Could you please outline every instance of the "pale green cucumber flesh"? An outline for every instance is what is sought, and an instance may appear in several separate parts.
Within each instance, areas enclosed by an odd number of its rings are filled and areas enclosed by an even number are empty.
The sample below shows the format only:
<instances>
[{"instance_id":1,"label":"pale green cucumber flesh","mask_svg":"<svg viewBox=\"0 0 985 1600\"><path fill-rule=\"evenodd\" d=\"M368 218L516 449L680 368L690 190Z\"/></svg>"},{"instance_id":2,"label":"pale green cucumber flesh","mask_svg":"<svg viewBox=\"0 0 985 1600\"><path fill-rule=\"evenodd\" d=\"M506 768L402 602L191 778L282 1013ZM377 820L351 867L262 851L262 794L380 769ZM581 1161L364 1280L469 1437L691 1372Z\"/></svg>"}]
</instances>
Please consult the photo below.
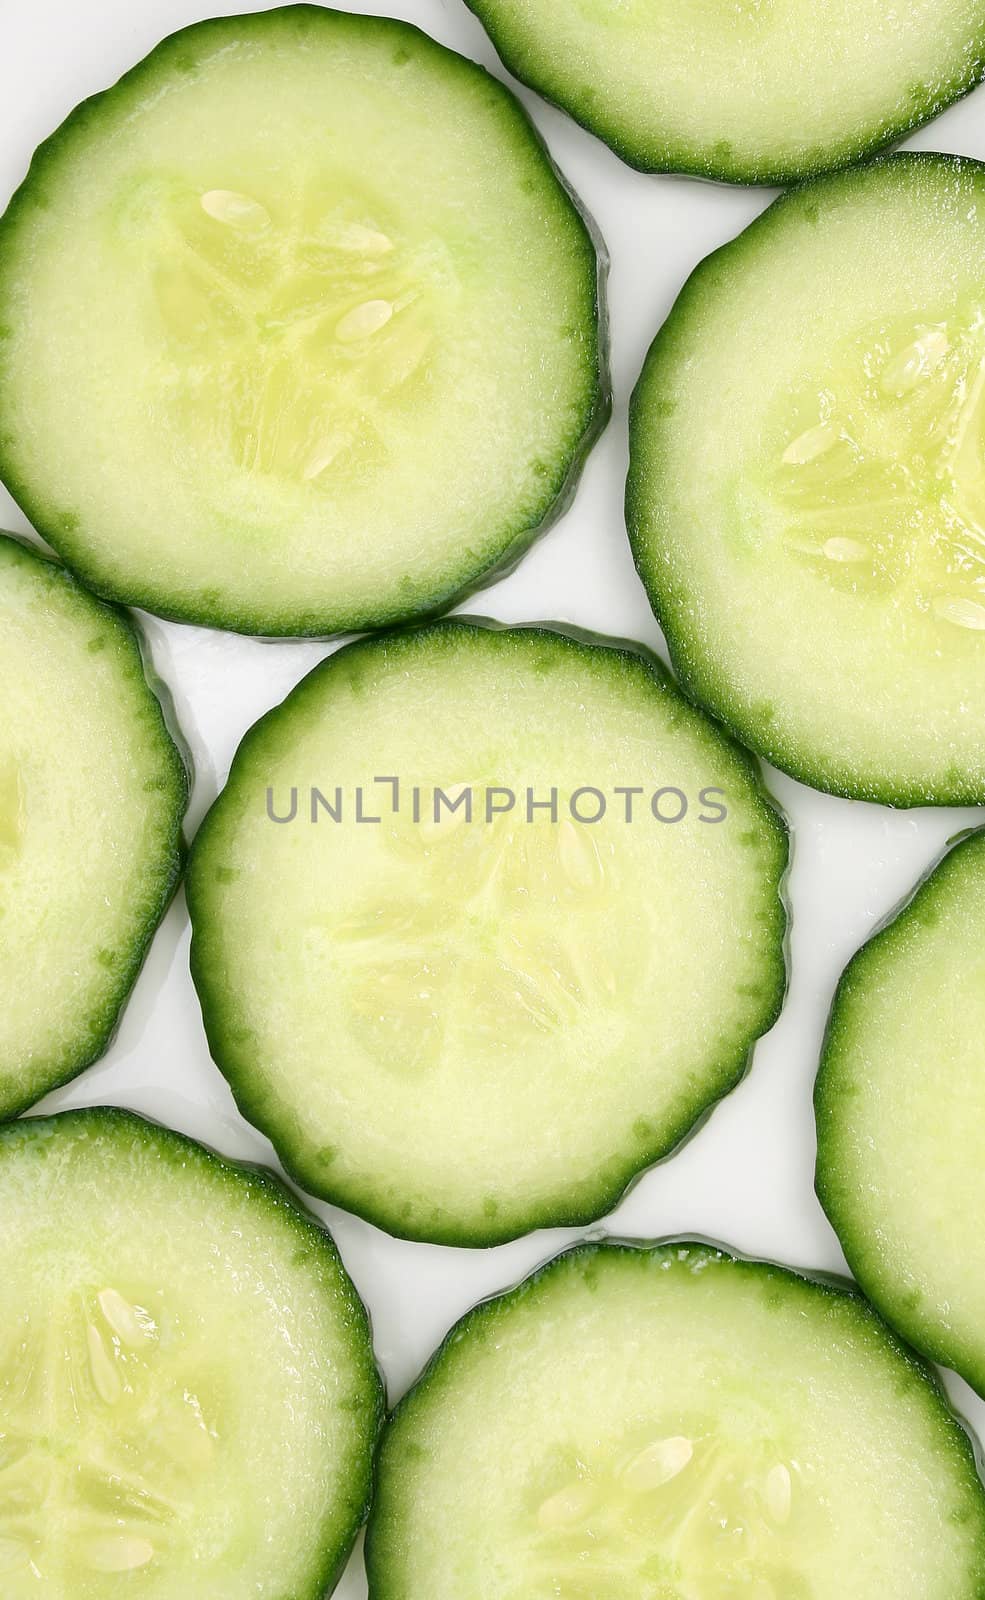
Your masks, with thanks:
<instances>
[{"instance_id":1,"label":"pale green cucumber flesh","mask_svg":"<svg viewBox=\"0 0 985 1600\"><path fill-rule=\"evenodd\" d=\"M662 667L644 652L543 629L506 629L455 621L356 643L330 657L248 734L192 850L187 887L193 930L192 966L213 1054L246 1116L270 1135L292 1175L307 1188L403 1236L484 1245L542 1226L591 1219L606 1210L640 1170L668 1153L743 1073L753 1041L774 1021L783 990L785 832L748 757L683 700ZM565 801L584 784L608 795L607 814L595 825L574 822ZM648 798L664 784L678 788L691 807L675 825L654 820ZM475 797L471 823L462 809L433 823L434 787ZM698 797L706 786L724 790L727 820L704 824ZM516 809L485 821L483 796L497 785L514 790ZM616 786L639 786L635 817L629 825ZM526 818L526 790L542 802L558 793L557 819L542 806ZM313 787L343 811L340 823L310 799ZM400 811L395 812L383 774L400 779ZM380 822L361 826L354 817L358 789L363 810ZM421 822L413 820L413 788L424 796Z\"/></svg>"},{"instance_id":2,"label":"pale green cucumber flesh","mask_svg":"<svg viewBox=\"0 0 985 1600\"><path fill-rule=\"evenodd\" d=\"M883 1314L915 1347L958 1372L985 1395L985 1248L982 1237L980 1188L985 1152L985 834L978 830L950 850L896 917L855 956L842 977L829 1024L815 1096L818 1133L817 1189L856 1277Z\"/></svg>"},{"instance_id":3,"label":"pale green cucumber flesh","mask_svg":"<svg viewBox=\"0 0 985 1600\"><path fill-rule=\"evenodd\" d=\"M517 101L485 72L404 23L301 5L197 24L167 40L115 87L81 106L40 150L0 225L0 475L38 529L100 594L180 619L263 634L333 634L436 611L518 557L564 501L607 408L599 318L599 259L587 225Z\"/></svg>"},{"instance_id":4,"label":"pale green cucumber flesh","mask_svg":"<svg viewBox=\"0 0 985 1600\"><path fill-rule=\"evenodd\" d=\"M971 1445L932 1376L847 1286L813 1282L778 1267L740 1260L704 1244L618 1245L579 1246L507 1294L468 1314L394 1413L383 1438L367 1544L371 1600L672 1600L976 1600L985 1586L985 1502Z\"/></svg>"},{"instance_id":5,"label":"pale green cucumber flesh","mask_svg":"<svg viewBox=\"0 0 985 1600\"><path fill-rule=\"evenodd\" d=\"M182 860L181 825L187 797L188 777L154 688L148 681L134 625L123 614L97 600L33 547L0 534L0 1118L21 1112L52 1088L79 1073L105 1049L175 885Z\"/></svg>"},{"instance_id":6,"label":"pale green cucumber flesh","mask_svg":"<svg viewBox=\"0 0 985 1600\"><path fill-rule=\"evenodd\" d=\"M916 0L901 12L874 0L694 0L683 6L679 0L469 0L509 69L604 140L631 165L649 171L679 171L738 183L786 183L847 163L887 145L937 114L980 81L985 69L985 7L980 0Z\"/></svg>"},{"instance_id":7,"label":"pale green cucumber flesh","mask_svg":"<svg viewBox=\"0 0 985 1600\"><path fill-rule=\"evenodd\" d=\"M799 779L839 794L900 805L977 803L985 796L985 316L977 263L985 246L985 168L955 157L905 153L796 189L696 270L652 348L632 403L628 523L639 569L686 687L754 749Z\"/></svg>"},{"instance_id":8,"label":"pale green cucumber flesh","mask_svg":"<svg viewBox=\"0 0 985 1600\"><path fill-rule=\"evenodd\" d=\"M0 1283L0 1589L7 1600L117 1600L121 1594L159 1600L321 1600L334 1582L366 1510L382 1398L366 1316L328 1235L269 1174L228 1163L186 1139L119 1110L96 1109L13 1123L0 1131Z\"/></svg>"}]
</instances>

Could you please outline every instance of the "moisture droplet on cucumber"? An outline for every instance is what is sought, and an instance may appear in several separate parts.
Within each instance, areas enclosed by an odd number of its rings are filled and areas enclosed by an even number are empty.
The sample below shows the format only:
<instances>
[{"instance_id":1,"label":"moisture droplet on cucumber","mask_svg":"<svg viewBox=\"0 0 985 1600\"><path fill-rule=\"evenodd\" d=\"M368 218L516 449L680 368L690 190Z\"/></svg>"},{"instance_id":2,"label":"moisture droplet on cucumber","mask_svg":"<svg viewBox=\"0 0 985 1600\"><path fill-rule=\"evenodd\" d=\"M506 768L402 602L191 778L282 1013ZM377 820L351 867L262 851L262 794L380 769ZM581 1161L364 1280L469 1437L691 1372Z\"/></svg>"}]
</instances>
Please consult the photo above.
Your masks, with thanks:
<instances>
[{"instance_id":1,"label":"moisture droplet on cucumber","mask_svg":"<svg viewBox=\"0 0 985 1600\"><path fill-rule=\"evenodd\" d=\"M831 1015L815 1095L818 1136L817 1189L856 1278L881 1311L920 1351L958 1371L985 1396L985 1243L982 1183L985 1151L985 832L979 830L953 847L901 911L853 958L842 978Z\"/></svg>"},{"instance_id":2,"label":"moisture droplet on cucumber","mask_svg":"<svg viewBox=\"0 0 985 1600\"><path fill-rule=\"evenodd\" d=\"M642 1247L587 1245L561 1257L511 1292L466 1315L394 1416L384 1435L367 1544L371 1600L663 1600L953 1600L979 1600L985 1581L985 1503L970 1444L930 1373L898 1344L857 1294L768 1265L738 1260L700 1243Z\"/></svg>"},{"instance_id":3,"label":"moisture droplet on cucumber","mask_svg":"<svg viewBox=\"0 0 985 1600\"><path fill-rule=\"evenodd\" d=\"M321 1600L337 1576L368 1506L372 1456L382 1403L366 1316L329 1237L269 1174L228 1163L188 1140L119 1110L97 1109L17 1122L0 1131L0 1284L0 1592L9 1600L114 1600L124 1592L154 1600Z\"/></svg>"},{"instance_id":4,"label":"moisture droplet on cucumber","mask_svg":"<svg viewBox=\"0 0 985 1600\"><path fill-rule=\"evenodd\" d=\"M104 1051L177 880L181 858L181 824L187 796L187 773L146 675L135 628L124 615L94 599L60 568L18 540L0 534L0 1081L0 1117L15 1115L82 1070Z\"/></svg>"},{"instance_id":5,"label":"moisture droplet on cucumber","mask_svg":"<svg viewBox=\"0 0 985 1600\"><path fill-rule=\"evenodd\" d=\"M0 226L0 474L34 524L99 593L179 619L263 634L329 634L440 609L519 555L564 499L605 411L598 322L598 259L587 227L515 98L488 74L402 22L298 5L199 24L167 40L113 89L80 107L43 147Z\"/></svg>"},{"instance_id":6,"label":"moisture droplet on cucumber","mask_svg":"<svg viewBox=\"0 0 985 1600\"><path fill-rule=\"evenodd\" d=\"M632 165L647 171L679 171L740 183L784 183L848 162L881 148L939 113L978 82L985 70L985 7L980 0L912 0L902 9L876 0L690 0L469 0L511 72L569 112Z\"/></svg>"},{"instance_id":7,"label":"moisture droplet on cucumber","mask_svg":"<svg viewBox=\"0 0 985 1600\"><path fill-rule=\"evenodd\" d=\"M300 1184L402 1236L481 1246L543 1226L591 1220L613 1205L635 1173L669 1152L743 1072L753 1040L773 1022L783 991L783 913L778 887L786 862L786 835L748 756L684 701L655 657L542 629L507 629L453 622L356 643L331 656L247 735L192 851L187 888L193 928L193 970L213 1054L246 1116L268 1134Z\"/></svg>"},{"instance_id":8,"label":"moisture droplet on cucumber","mask_svg":"<svg viewBox=\"0 0 985 1600\"><path fill-rule=\"evenodd\" d=\"M632 403L628 520L636 558L685 686L752 748L803 781L843 795L901 805L980 803L985 797L985 306L980 263L985 252L985 167L954 157L907 153L794 190L696 270L654 343Z\"/></svg>"}]
</instances>

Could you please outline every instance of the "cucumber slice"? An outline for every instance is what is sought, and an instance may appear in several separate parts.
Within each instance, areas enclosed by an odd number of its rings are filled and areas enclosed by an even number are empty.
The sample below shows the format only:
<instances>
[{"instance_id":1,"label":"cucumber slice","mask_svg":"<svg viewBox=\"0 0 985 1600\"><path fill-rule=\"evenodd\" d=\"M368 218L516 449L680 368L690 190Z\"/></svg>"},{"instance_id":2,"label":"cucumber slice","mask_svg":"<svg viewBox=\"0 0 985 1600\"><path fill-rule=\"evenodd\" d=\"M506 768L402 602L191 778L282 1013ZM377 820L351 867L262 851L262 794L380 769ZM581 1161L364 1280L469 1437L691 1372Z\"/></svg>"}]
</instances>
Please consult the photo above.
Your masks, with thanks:
<instances>
[{"instance_id":1,"label":"cucumber slice","mask_svg":"<svg viewBox=\"0 0 985 1600\"><path fill-rule=\"evenodd\" d=\"M982 432L985 427L985 305L978 264L985 249L985 167L949 156L904 154L795 190L697 269L652 348L632 403L628 520L636 560L686 688L752 748L798 779L838 794L899 805L980 803L985 797L985 567Z\"/></svg>"},{"instance_id":2,"label":"cucumber slice","mask_svg":"<svg viewBox=\"0 0 985 1600\"><path fill-rule=\"evenodd\" d=\"M912 0L901 10L877 0L783 0L695 0L683 6L679 0L469 0L510 70L608 143L628 163L645 171L677 171L739 183L787 183L853 161L890 143L935 116L978 83L985 72L985 6L981 0Z\"/></svg>"},{"instance_id":3,"label":"cucumber slice","mask_svg":"<svg viewBox=\"0 0 985 1600\"><path fill-rule=\"evenodd\" d=\"M985 1158L985 965L981 954L985 932L985 831L978 830L954 846L894 918L854 956L841 979L827 1031L815 1096L818 1136L817 1191L857 1279L881 1311L919 1350L960 1373L985 1397L985 1247L981 1227L980 1177Z\"/></svg>"},{"instance_id":4,"label":"cucumber slice","mask_svg":"<svg viewBox=\"0 0 985 1600\"><path fill-rule=\"evenodd\" d=\"M81 106L42 148L0 226L0 475L39 530L100 594L182 620L264 634L331 634L439 610L516 559L564 501L606 411L598 319L599 265L589 229L517 101L485 72L404 23L301 5L201 23L168 39L114 88Z\"/></svg>"},{"instance_id":5,"label":"cucumber slice","mask_svg":"<svg viewBox=\"0 0 985 1600\"><path fill-rule=\"evenodd\" d=\"M971 1447L935 1380L846 1286L814 1282L772 1265L743 1261L704 1244L676 1243L650 1247L590 1244L563 1255L516 1289L464 1317L384 1432L367 1546L371 1600L662 1600L964 1600L978 1600L985 1584L985 1503Z\"/></svg>"},{"instance_id":6,"label":"cucumber slice","mask_svg":"<svg viewBox=\"0 0 985 1600\"><path fill-rule=\"evenodd\" d=\"M247 735L193 848L186 891L193 925L192 966L213 1054L245 1115L268 1135L298 1183L401 1236L464 1245L490 1245L540 1226L589 1221L610 1207L640 1170L668 1153L744 1072L752 1043L775 1019L782 995L784 914L778 888L786 863L786 835L749 758L684 701L659 663L642 650L541 629L505 629L456 621L356 643L331 656Z\"/></svg>"},{"instance_id":7,"label":"cucumber slice","mask_svg":"<svg viewBox=\"0 0 985 1600\"><path fill-rule=\"evenodd\" d=\"M7 1600L114 1600L124 1592L154 1600L320 1600L336 1578L365 1514L382 1399L365 1313L327 1234L270 1174L228 1163L183 1137L118 1110L96 1109L22 1121L0 1130L0 1280L4 1284L0 1324L0 1585Z\"/></svg>"},{"instance_id":8,"label":"cucumber slice","mask_svg":"<svg viewBox=\"0 0 985 1600\"><path fill-rule=\"evenodd\" d=\"M161 705L145 675L138 635L129 618L94 599L61 568L18 540L0 534L0 1101L0 1118L14 1115L83 1070L105 1050L178 878L182 856L181 825L189 789L185 766L167 728Z\"/></svg>"}]
</instances>

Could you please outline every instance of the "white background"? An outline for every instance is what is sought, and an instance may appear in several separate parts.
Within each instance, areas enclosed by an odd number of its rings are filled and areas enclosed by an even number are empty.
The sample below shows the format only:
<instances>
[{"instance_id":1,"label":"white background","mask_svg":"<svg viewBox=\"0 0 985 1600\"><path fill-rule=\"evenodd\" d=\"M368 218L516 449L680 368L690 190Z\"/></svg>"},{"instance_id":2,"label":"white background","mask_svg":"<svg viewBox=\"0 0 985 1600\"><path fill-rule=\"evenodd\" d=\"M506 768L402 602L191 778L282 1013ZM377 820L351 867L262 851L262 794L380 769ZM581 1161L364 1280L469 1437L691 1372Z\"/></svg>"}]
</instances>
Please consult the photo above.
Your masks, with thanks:
<instances>
[{"instance_id":1,"label":"white background","mask_svg":"<svg viewBox=\"0 0 985 1600\"><path fill-rule=\"evenodd\" d=\"M811 1090L823 1024L836 977L850 955L958 830L983 817L973 811L899 812L822 797L777 774L767 776L794 829L792 979L783 1016L756 1052L752 1073L683 1152L646 1176L605 1224L605 1230L643 1238L693 1232L790 1264L843 1271L842 1255L813 1195L814 1141ZM598 223L612 256L609 289L615 415L589 461L574 506L510 577L463 607L507 621L556 619L664 646L631 563L622 520L627 400L651 338L695 262L754 218L772 194L634 173L565 116L518 89L558 163ZM105 87L169 32L215 13L264 8L230 0L0 0L0 209L22 178L32 151L80 99ZM105 1060L40 1107L121 1103L199 1137L231 1156L277 1164L268 1143L243 1121L208 1053L187 965L188 923L180 896L161 928L116 1041ZM358 1220L317 1203L373 1316L378 1355L395 1399L411 1381L451 1323L474 1301L514 1282L574 1235L571 1231L538 1234L492 1251L469 1252L394 1241ZM259 642L148 620L155 661L173 696L198 772L190 824L193 830L222 782L242 732L329 650L322 644ZM350 9L398 13L506 79L489 42L461 0L391 0L378 7L349 0ZM910 141L914 145L985 157L985 87ZM366 1595L358 1553L337 1595L344 1600ZM950 1386L967 1416L985 1426L985 1407L955 1380ZM26 533L27 523L0 489L0 526ZM161 506L161 537L167 536L167 506ZM947 1074L944 1060L927 1069Z\"/></svg>"}]
</instances>

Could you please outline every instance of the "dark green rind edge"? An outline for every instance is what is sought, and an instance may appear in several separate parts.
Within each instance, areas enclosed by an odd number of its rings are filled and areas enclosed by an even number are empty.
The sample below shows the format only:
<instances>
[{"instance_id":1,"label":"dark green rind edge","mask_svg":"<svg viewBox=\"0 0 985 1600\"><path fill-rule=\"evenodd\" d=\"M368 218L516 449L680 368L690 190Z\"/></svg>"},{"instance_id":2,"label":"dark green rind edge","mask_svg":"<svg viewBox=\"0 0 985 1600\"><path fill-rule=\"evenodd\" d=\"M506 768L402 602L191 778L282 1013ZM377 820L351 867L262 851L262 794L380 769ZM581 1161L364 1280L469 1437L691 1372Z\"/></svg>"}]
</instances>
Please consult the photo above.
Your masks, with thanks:
<instances>
[{"instance_id":1,"label":"dark green rind edge","mask_svg":"<svg viewBox=\"0 0 985 1600\"><path fill-rule=\"evenodd\" d=\"M938 1413L953 1442L955 1464L966 1474L968 1490L980 1499L979 1566L975 1596L985 1593L985 1491L981 1482L982 1450L970 1427L952 1405L937 1374L887 1326L849 1280L834 1274L796 1269L752 1257L698 1235L649 1241L600 1236L579 1242L549 1259L516 1285L481 1301L455 1323L414 1383L390 1413L377 1450L373 1502L366 1538L365 1554L370 1600L386 1600L391 1588L386 1542L393 1515L389 1502L388 1474L401 1472L395 1428L427 1401L431 1384L455 1350L493 1316L507 1312L552 1273L574 1259L590 1262L598 1255L649 1256L656 1260L682 1252L773 1281L778 1294L791 1285L813 1288L820 1298L852 1303L859 1323L881 1337L887 1353L904 1363L911 1376L923 1386L927 1407ZM397 1457L391 1469L391 1452Z\"/></svg>"},{"instance_id":2,"label":"dark green rind edge","mask_svg":"<svg viewBox=\"0 0 985 1600\"><path fill-rule=\"evenodd\" d=\"M148 646L136 619L123 609L98 599L70 572L33 543L18 536L0 532L3 546L17 546L28 560L42 565L84 604L104 612L105 621L116 630L146 684L151 713L156 715L160 737L162 767L170 769L164 776L173 795L172 818L168 854L160 864L161 892L130 952L130 958L120 972L116 990L101 1017L89 1024L96 1034L70 1062L32 1067L30 1089L16 1093L14 1080L0 1088L0 1122L18 1116L49 1093L73 1080L105 1054L113 1041L155 935L171 903L184 870L187 850L182 831L193 774L191 755L178 724L169 689L156 674Z\"/></svg>"},{"instance_id":3,"label":"dark green rind edge","mask_svg":"<svg viewBox=\"0 0 985 1600\"><path fill-rule=\"evenodd\" d=\"M591 304L583 308L595 331L592 389L577 442L563 457L533 518L506 534L500 555L487 564L452 580L422 605L343 613L321 610L304 616L272 617L270 612L228 614L221 606L171 604L152 593L107 580L90 567L87 550L75 547L71 532L47 516L44 493L36 494L20 479L7 457L0 428L0 480L31 524L89 590L118 605L138 607L167 620L269 638L303 638L326 639L439 616L475 593L512 573L533 544L560 519L572 503L585 462L611 415L608 320L605 291L610 258L599 228L556 164L530 116L511 90L480 65L441 44L423 30L398 18L350 13L323 6L301 3L245 15L251 27L261 26L261 18L293 13L321 26L338 18L408 36L494 86L544 168L545 183L553 180L566 198L573 227L572 244L581 243L593 284ZM34 153L27 174L0 217L0 259L7 234L17 226L20 212L69 146L77 125L98 116L119 91L160 69L168 52L180 49L190 36L207 30L234 31L245 19L239 15L201 20L167 37L113 85L80 103ZM0 274L0 313L3 304Z\"/></svg>"},{"instance_id":4,"label":"dark green rind edge","mask_svg":"<svg viewBox=\"0 0 985 1600\"><path fill-rule=\"evenodd\" d=\"M192 845L185 889L191 924L190 966L212 1059L229 1083L241 1114L271 1141L286 1172L300 1188L359 1217L396 1238L447 1246L485 1248L507 1243L537 1229L588 1226L614 1208L650 1169L671 1157L699 1132L719 1102L734 1090L750 1070L756 1042L775 1024L786 996L789 912L785 891L790 864L790 835L782 810L767 789L754 757L715 722L705 731L719 741L748 777L761 807L762 822L775 847L775 967L764 978L765 1003L759 1025L751 1038L742 1038L734 1055L721 1064L718 1083L649 1150L633 1157L615 1179L601 1179L594 1197L583 1205L543 1207L516 1224L415 1227L383 1205L370 1204L325 1180L324 1170L311 1168L289 1122L284 1127L270 1114L267 1097L235 1063L236 1049L229 1036L236 1024L228 1021L221 981L213 986L210 974L208 927L211 884L207 882L211 835L222 812L224 799L249 761L270 720L276 719L341 659L354 651L373 650L392 638L414 633L461 631L522 632L585 647L606 649L644 663L658 686L694 712L660 658L637 641L608 638L588 630L552 622L516 626L473 615L396 629L347 644L314 667L284 699L248 730L236 752L226 784L205 817Z\"/></svg>"},{"instance_id":5,"label":"dark green rind edge","mask_svg":"<svg viewBox=\"0 0 985 1600\"><path fill-rule=\"evenodd\" d=\"M915 918L919 921L933 914L934 901L943 881L963 868L965 853L985 853L985 826L959 833L850 960L839 980L829 1012L814 1090L814 1105L817 1139L815 1190L822 1207L839 1240L851 1273L883 1317L923 1356L953 1370L985 1399L985 1331L978 1352L969 1352L942 1332L927 1331L926 1319L912 1313L905 1300L880 1287L879 1274L869 1272L870 1258L879 1248L852 1198L838 1196L838 1135L844 1112L838 1081L843 1059L851 1057L852 1027L844 1013L866 986L870 968L892 952L895 931Z\"/></svg>"},{"instance_id":6,"label":"dark green rind edge","mask_svg":"<svg viewBox=\"0 0 985 1600\"><path fill-rule=\"evenodd\" d=\"M261 1195L271 1210L286 1216L310 1249L322 1257L344 1309L343 1327L355 1358L354 1365L365 1392L367 1422L363 1472L350 1478L348 1492L354 1508L336 1535L332 1529L321 1532L316 1571L305 1592L292 1596L292 1600L325 1600L338 1583L358 1534L368 1514L372 1495L372 1463L386 1411L385 1387L374 1354L371 1324L367 1310L344 1265L331 1233L301 1202L272 1170L258 1164L233 1160L194 1139L142 1115L118 1106L99 1106L74 1109L42 1117L24 1118L0 1128L0 1163L7 1144L47 1138L67 1127L88 1123L111 1134L122 1128L184 1165L192 1160L207 1168L222 1184L245 1185Z\"/></svg>"},{"instance_id":7,"label":"dark green rind edge","mask_svg":"<svg viewBox=\"0 0 985 1600\"><path fill-rule=\"evenodd\" d=\"M483 27L505 67L517 79L608 146L628 167L645 174L672 174L734 185L783 187L843 169L889 148L930 122L974 90L985 78L985 24L984 20L971 69L955 77L939 95L928 90L928 100L915 108L911 116L883 122L866 136L865 132L827 152L806 153L801 160L775 164L766 158L754 164L734 159L728 139L704 148L668 144L656 147L652 140L630 141L607 123L606 114L579 108L577 94L568 94L549 68L541 71L522 48L511 49L509 24L499 25L494 18L497 0L464 0Z\"/></svg>"},{"instance_id":8,"label":"dark green rind edge","mask_svg":"<svg viewBox=\"0 0 985 1600\"><path fill-rule=\"evenodd\" d=\"M918 786L868 778L855 781L831 774L808 753L771 739L768 730L737 712L727 681L712 662L699 660L691 650L687 618L678 614L686 608L687 596L683 590L673 591L648 559L648 506L657 496L646 494L642 480L648 471L656 484L660 473L661 446L659 438L663 371L677 360L679 346L686 342L691 318L700 315L702 293L715 292L717 275L769 225L777 212L806 203L813 192L862 179L874 169L939 165L952 171L974 169L985 183L985 162L944 153L908 151L882 156L865 165L830 174L792 189L777 199L737 236L707 255L690 274L650 347L629 403L630 460L625 499L626 524L635 566L666 640L671 661L686 694L739 741L776 768L811 788L840 797L905 809L924 806L976 806L985 803L985 792L956 770L945 781Z\"/></svg>"}]
</instances>

